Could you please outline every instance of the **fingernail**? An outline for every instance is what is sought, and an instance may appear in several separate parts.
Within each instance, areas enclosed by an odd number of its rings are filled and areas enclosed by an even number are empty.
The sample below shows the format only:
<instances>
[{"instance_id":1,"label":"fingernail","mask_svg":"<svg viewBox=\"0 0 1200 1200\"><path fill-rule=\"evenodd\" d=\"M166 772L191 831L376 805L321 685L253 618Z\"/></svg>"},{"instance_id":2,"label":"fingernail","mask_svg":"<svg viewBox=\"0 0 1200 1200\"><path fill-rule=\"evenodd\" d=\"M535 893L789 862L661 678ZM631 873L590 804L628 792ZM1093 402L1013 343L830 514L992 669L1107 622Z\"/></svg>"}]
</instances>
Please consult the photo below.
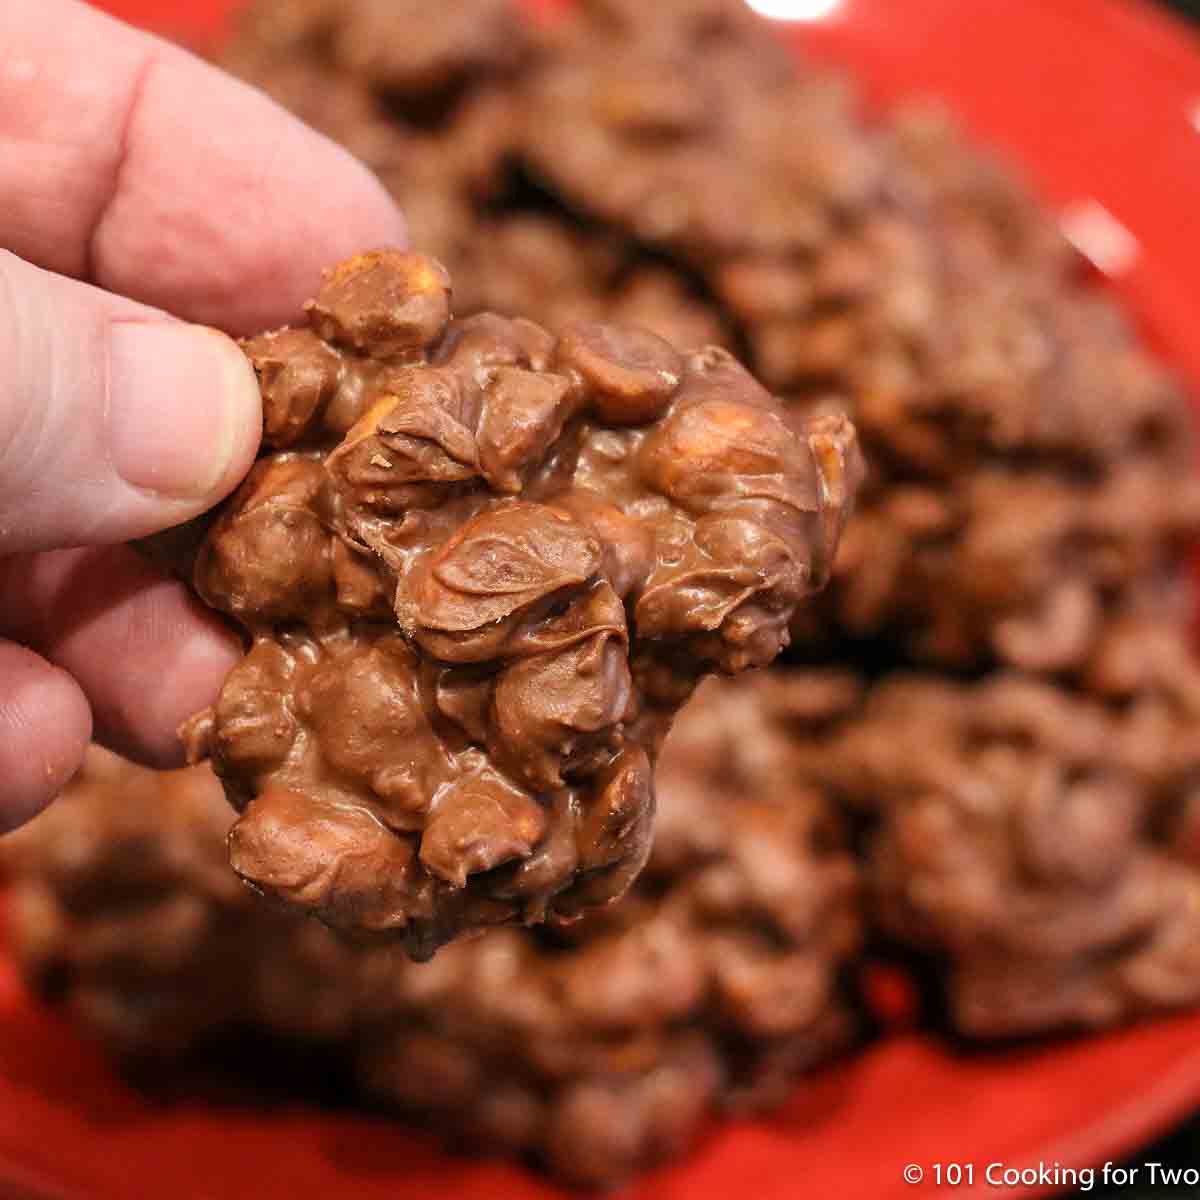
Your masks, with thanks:
<instances>
[{"instance_id":1,"label":"fingernail","mask_svg":"<svg viewBox=\"0 0 1200 1200\"><path fill-rule=\"evenodd\" d=\"M196 500L207 498L228 478L235 462L245 457L247 441L261 426L261 401L252 367L233 341L212 329L181 323L115 322L109 328L108 399L108 436L112 465L129 484L173 499Z\"/></svg>"}]
</instances>

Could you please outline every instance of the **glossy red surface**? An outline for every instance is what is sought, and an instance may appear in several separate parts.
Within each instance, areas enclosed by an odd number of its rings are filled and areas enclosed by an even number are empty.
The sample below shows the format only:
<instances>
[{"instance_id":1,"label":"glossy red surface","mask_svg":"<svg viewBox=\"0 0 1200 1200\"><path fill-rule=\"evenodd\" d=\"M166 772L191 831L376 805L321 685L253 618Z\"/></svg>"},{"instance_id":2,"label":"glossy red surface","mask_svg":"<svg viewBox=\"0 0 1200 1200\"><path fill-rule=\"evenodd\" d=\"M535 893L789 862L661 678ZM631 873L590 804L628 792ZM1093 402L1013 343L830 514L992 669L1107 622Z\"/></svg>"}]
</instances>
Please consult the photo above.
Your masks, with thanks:
<instances>
[{"instance_id":1,"label":"glossy red surface","mask_svg":"<svg viewBox=\"0 0 1200 1200\"><path fill-rule=\"evenodd\" d=\"M1200 391L1200 48L1187 31L1139 3L1109 0L844 0L826 21L787 28L808 53L851 67L877 101L925 92L950 98L973 130L1023 164L1048 199L1065 207L1096 201L1137 239L1137 256L1115 281L1154 339ZM965 1054L914 1033L901 1032L799 1088L794 1101L770 1120L722 1124L687 1162L649 1176L623 1193L627 1200L722 1200L731 1195L777 1200L801 1197L878 1200L936 1194L933 1163L974 1163L977 1187L952 1189L954 1195L996 1194L981 1181L986 1165L1080 1167L1119 1157L1200 1103L1200 1017L1188 1015L1105 1036ZM513 1165L448 1159L429 1141L385 1119L212 1101L155 1102L122 1081L101 1053L33 1003L10 968L0 963L0 1192L7 1196L97 1200L251 1200L293 1200L297 1196L362 1200L548 1200L562 1193ZM200 42L217 35L238 0L106 0L103 6L131 20ZM891 1000L881 1006L903 1021L903 983L882 978L873 989ZM901 1174L908 1163L922 1167L924 1182L909 1186ZM1003 1189L1006 1197L1037 1195L1037 1189Z\"/></svg>"}]
</instances>

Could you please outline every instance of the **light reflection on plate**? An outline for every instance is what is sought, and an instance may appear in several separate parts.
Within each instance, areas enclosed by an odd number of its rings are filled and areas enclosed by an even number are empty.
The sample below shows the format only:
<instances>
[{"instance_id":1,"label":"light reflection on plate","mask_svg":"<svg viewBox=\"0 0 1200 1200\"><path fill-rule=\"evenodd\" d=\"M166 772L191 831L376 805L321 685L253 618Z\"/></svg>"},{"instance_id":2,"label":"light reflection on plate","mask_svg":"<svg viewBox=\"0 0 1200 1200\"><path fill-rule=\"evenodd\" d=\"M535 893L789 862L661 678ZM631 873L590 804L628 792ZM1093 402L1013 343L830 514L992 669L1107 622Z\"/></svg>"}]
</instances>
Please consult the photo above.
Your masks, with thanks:
<instances>
[{"instance_id":1,"label":"light reflection on plate","mask_svg":"<svg viewBox=\"0 0 1200 1200\"><path fill-rule=\"evenodd\" d=\"M761 15L772 19L811 22L823 20L832 15L842 4L844 0L746 0L748 6Z\"/></svg>"}]
</instances>

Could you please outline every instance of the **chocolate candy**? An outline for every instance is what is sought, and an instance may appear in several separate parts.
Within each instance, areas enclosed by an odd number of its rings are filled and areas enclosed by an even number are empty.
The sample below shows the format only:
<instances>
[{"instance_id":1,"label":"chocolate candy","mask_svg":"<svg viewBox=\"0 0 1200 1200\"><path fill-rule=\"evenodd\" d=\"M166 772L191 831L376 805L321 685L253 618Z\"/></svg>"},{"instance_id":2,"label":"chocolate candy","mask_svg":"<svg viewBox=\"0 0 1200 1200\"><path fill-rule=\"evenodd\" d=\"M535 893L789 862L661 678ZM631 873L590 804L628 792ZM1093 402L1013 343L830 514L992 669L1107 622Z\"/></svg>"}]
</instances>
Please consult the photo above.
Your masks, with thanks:
<instances>
[{"instance_id":1,"label":"chocolate candy","mask_svg":"<svg viewBox=\"0 0 1200 1200\"><path fill-rule=\"evenodd\" d=\"M46 814L4 841L0 861L8 886L9 944L28 981L123 1056L162 1063L206 1046L235 1030L252 1027L280 1036L329 1041L345 1036L356 1007L355 958L319 923L300 921L253 896L229 869L224 838L234 817L218 783L206 767L160 773L133 766L93 746L80 774Z\"/></svg>"},{"instance_id":2,"label":"chocolate candy","mask_svg":"<svg viewBox=\"0 0 1200 1200\"><path fill-rule=\"evenodd\" d=\"M950 1017L960 1031L975 1036L1021 1035L1065 1027L1101 1027L1200 1000L1200 888L1193 789L1200 757L1200 678L1186 636L1158 622L1130 617L1107 628L1086 666L1070 682L1054 683L1029 673L999 672L970 683L929 674L893 674L869 686L845 677L837 687L801 672L780 675L770 702L793 713L790 770L859 813L867 835L867 869L874 921L893 938L928 955L948 990Z\"/></svg>"},{"instance_id":3,"label":"chocolate candy","mask_svg":"<svg viewBox=\"0 0 1200 1200\"><path fill-rule=\"evenodd\" d=\"M208 532L191 571L199 595L245 628L250 648L213 707L192 720L186 734L192 759L210 756L242 818L230 833L231 861L247 881L345 929L399 937L420 958L464 930L513 921L568 920L623 893L649 853L653 807L651 764L674 714L702 675L768 664L785 644L796 606L826 579L860 471L852 428L840 417L822 417L795 433L777 405L727 353L711 346L684 356L648 330L583 322L554 337L532 323L487 315L451 322L449 277L434 259L381 250L337 266L308 310L309 325L261 335L245 343L263 388L266 453Z\"/></svg>"}]
</instances>

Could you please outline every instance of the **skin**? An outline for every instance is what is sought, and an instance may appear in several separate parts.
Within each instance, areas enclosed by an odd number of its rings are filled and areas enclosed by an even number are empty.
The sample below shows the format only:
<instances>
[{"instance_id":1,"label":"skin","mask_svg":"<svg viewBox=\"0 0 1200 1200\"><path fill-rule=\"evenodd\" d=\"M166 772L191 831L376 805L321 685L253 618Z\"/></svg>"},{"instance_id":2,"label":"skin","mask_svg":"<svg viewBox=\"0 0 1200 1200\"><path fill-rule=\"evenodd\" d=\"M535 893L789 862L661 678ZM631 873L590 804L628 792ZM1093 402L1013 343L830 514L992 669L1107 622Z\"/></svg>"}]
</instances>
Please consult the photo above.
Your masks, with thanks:
<instances>
[{"instance_id":1,"label":"skin","mask_svg":"<svg viewBox=\"0 0 1200 1200\"><path fill-rule=\"evenodd\" d=\"M232 341L201 324L237 335L298 319L301 302L316 291L321 268L366 247L405 243L403 220L367 169L258 93L165 42L121 24L74 0L5 0L0 6L0 771L0 830L13 827L43 808L76 772L90 737L155 766L178 764L177 724L211 701L240 652L237 638L175 583L161 576L121 543L187 520L232 491L252 463L262 426L254 375Z\"/></svg>"}]
</instances>

